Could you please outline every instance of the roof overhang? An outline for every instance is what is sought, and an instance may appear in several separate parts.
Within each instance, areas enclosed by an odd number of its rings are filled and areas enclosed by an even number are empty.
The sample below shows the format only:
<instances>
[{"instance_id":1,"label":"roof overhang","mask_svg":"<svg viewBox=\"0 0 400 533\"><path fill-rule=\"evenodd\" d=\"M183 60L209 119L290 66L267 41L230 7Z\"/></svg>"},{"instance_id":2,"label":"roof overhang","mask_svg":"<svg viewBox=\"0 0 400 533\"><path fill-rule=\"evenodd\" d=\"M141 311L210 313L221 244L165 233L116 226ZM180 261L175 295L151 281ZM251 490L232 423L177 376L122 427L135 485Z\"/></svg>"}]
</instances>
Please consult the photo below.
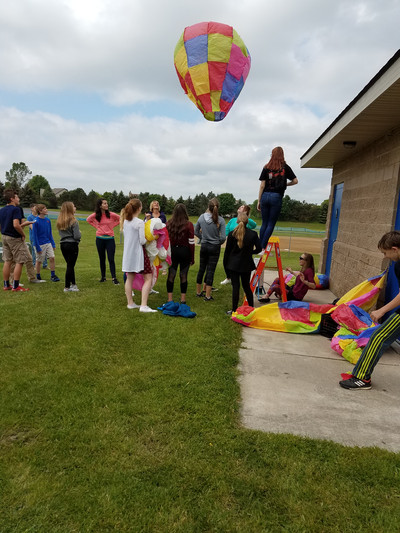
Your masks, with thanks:
<instances>
[{"instance_id":1,"label":"roof overhang","mask_svg":"<svg viewBox=\"0 0 400 533\"><path fill-rule=\"evenodd\" d=\"M301 167L308 168L332 168L337 163L345 159L386 134L400 125L400 49L390 60L312 145L301 158Z\"/></svg>"}]
</instances>

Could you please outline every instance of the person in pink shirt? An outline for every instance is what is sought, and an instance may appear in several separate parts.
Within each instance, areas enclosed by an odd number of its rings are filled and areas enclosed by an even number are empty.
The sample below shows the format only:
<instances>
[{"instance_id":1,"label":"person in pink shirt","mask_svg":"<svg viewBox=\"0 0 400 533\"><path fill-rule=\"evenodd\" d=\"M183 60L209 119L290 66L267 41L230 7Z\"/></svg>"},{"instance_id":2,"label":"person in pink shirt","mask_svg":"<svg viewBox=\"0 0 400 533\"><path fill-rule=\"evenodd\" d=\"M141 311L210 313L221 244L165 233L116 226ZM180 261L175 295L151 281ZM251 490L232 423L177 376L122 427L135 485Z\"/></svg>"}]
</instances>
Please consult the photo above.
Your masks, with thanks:
<instances>
[{"instance_id":1,"label":"person in pink shirt","mask_svg":"<svg viewBox=\"0 0 400 533\"><path fill-rule=\"evenodd\" d=\"M120 224L120 216L117 214L109 211L107 200L101 198L97 200L95 212L87 218L87 222L91 225L96 228L96 245L100 262L101 277L100 282L106 282L106 252L113 283L118 286L119 283L116 277L116 270L114 257L116 248L114 236L114 227Z\"/></svg>"}]
</instances>

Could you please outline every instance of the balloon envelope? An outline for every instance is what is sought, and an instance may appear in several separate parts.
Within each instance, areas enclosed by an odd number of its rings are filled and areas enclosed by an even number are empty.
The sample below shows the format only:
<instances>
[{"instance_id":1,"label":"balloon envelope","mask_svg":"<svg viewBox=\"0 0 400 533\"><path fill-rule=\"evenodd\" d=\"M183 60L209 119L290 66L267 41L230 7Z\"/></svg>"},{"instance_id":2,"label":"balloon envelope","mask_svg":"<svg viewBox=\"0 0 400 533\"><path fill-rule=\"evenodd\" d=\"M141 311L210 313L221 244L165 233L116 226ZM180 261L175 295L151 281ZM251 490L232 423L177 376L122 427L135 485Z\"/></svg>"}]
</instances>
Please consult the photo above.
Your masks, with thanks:
<instances>
[{"instance_id":1,"label":"balloon envelope","mask_svg":"<svg viewBox=\"0 0 400 533\"><path fill-rule=\"evenodd\" d=\"M185 28L176 46L174 56L174 63L178 77L184 91L192 101L200 110L206 119L212 121L220 121L225 117L242 90L250 69L251 61L250 53L241 38L231 26L215 22L203 22Z\"/></svg>"}]
</instances>

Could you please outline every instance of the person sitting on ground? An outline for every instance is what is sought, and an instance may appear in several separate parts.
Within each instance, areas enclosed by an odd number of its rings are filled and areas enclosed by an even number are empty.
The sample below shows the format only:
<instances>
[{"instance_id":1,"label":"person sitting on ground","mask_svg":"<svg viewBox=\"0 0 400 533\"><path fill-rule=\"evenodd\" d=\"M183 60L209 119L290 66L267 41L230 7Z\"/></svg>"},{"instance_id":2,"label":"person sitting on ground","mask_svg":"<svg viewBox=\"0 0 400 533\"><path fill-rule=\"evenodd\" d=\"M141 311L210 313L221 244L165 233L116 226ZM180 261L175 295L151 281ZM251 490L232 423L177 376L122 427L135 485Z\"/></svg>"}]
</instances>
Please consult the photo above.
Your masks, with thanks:
<instances>
[{"instance_id":1,"label":"person sitting on ground","mask_svg":"<svg viewBox=\"0 0 400 533\"><path fill-rule=\"evenodd\" d=\"M41 269L41 265L46 258L49 260L51 275L51 281L56 282L60 281L55 272L55 255L54 250L56 246L54 240L52 233L51 222L47 216L48 212L47 207L43 204L37 204L36 209L38 214L33 225L33 239L36 250L36 276L38 280L41 280L40 269Z\"/></svg>"},{"instance_id":2,"label":"person sitting on ground","mask_svg":"<svg viewBox=\"0 0 400 533\"><path fill-rule=\"evenodd\" d=\"M237 227L238 223L238 218L241 213L245 213L249 217L250 213L251 207L248 205L243 204L238 208L237 213L238 216L230 219L226 226L226 236ZM247 227L252 230L257 227L257 223L250 218L248 219ZM221 280L221 285L229 284L231 281L229 273L230 272L226 272L226 277L222 282Z\"/></svg>"},{"instance_id":3,"label":"person sitting on ground","mask_svg":"<svg viewBox=\"0 0 400 533\"><path fill-rule=\"evenodd\" d=\"M374 322L378 322L385 314L395 310L372 334L352 372L347 378L339 382L340 387L350 390L366 390L371 389L371 376L376 365L379 361L384 351L395 341L400 337L400 309L395 309L400 306L400 292L384 306L370 313L371 318ZM394 266L394 273L400 287L400 231L392 231L383 235L378 244L378 248L386 258L395 261Z\"/></svg>"},{"instance_id":4,"label":"person sitting on ground","mask_svg":"<svg viewBox=\"0 0 400 533\"><path fill-rule=\"evenodd\" d=\"M248 217L244 212L239 214L238 219L238 224L234 230L230 232L227 239L223 262L226 270L230 272L232 287L232 310L226 313L231 314L237 310L239 300L240 282L241 281L249 306L254 307L254 301L253 293L250 287L250 279L251 273L255 268L254 261L252 255L259 252L261 248L260 240L256 232L248 228Z\"/></svg>"},{"instance_id":5,"label":"person sitting on ground","mask_svg":"<svg viewBox=\"0 0 400 533\"><path fill-rule=\"evenodd\" d=\"M308 253L304 253L299 257L300 265L300 271L296 272L289 267L286 268L287 271L296 276L296 280L294 285L290 287L285 284L287 300L302 301L309 289L315 289L316 287L314 280L315 273L313 256ZM271 285L265 297L259 299L260 303L270 303L270 296L274 293L279 298L281 298L281 289L279 281L279 278L276 278Z\"/></svg>"}]
</instances>

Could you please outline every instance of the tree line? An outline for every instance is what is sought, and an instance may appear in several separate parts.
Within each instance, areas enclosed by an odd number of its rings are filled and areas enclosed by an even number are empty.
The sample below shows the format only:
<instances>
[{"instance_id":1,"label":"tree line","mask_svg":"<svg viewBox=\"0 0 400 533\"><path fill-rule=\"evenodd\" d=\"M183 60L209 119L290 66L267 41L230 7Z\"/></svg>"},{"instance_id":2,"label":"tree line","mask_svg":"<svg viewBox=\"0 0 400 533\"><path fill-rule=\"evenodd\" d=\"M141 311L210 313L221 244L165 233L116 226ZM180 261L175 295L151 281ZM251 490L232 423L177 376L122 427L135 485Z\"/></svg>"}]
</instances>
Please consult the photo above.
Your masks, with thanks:
<instances>
[{"instance_id":1,"label":"tree line","mask_svg":"<svg viewBox=\"0 0 400 533\"><path fill-rule=\"evenodd\" d=\"M19 192L22 207L27 207L33 203L44 203L47 207L56 209L65 201L72 201L79 210L94 211L96 203L99 198L105 198L108 202L110 210L119 213L132 196L138 197L142 203L144 211L148 211L151 201L156 200L160 203L160 209L167 215L171 214L176 203L184 203L190 216L198 216L207 210L209 199L217 197L220 204L220 213L224 216L234 216L239 206L245 203L242 199L236 199L232 193L223 193L216 195L211 191L207 194L201 193L185 199L181 196L176 199L163 195L146 192L127 195L121 191L105 192L101 194L93 190L87 193L81 188L65 191L57 199L47 179L41 175L33 175L25 162L14 163L9 171L5 172L5 183L0 182L0 195L2 199L4 189L11 188ZM329 200L326 200L319 205L293 199L285 194L279 220L284 221L315 222L326 223ZM251 218L260 218L261 214L257 210L257 199L251 206Z\"/></svg>"}]
</instances>

